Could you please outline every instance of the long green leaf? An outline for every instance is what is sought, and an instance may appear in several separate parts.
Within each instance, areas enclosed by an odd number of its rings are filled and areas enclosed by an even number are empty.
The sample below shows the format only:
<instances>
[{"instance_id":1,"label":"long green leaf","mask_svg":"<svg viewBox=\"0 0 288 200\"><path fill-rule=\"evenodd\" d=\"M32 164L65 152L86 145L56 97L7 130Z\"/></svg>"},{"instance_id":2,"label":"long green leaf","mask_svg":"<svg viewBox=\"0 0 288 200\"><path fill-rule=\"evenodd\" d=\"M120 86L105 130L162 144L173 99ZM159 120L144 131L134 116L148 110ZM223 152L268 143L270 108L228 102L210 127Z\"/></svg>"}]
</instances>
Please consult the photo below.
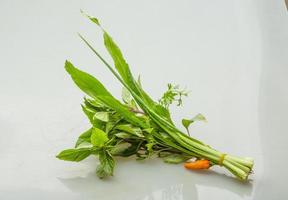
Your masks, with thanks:
<instances>
[{"instance_id":1,"label":"long green leaf","mask_svg":"<svg viewBox=\"0 0 288 200\"><path fill-rule=\"evenodd\" d=\"M80 148L76 149L68 149L61 152L56 156L59 159L67 161L71 161L78 162L83 160L88 157L88 156L92 154L92 152L91 148Z\"/></svg>"},{"instance_id":2,"label":"long green leaf","mask_svg":"<svg viewBox=\"0 0 288 200\"><path fill-rule=\"evenodd\" d=\"M109 107L118 112L128 121L133 124L144 128L148 126L141 120L132 113L127 107L122 104L110 94L106 88L95 78L89 74L80 70L75 67L74 67L72 63L68 61L66 61L65 66L66 71L70 74L73 80L80 89L88 95L93 98L98 99L104 104L108 107Z\"/></svg>"}]
</instances>

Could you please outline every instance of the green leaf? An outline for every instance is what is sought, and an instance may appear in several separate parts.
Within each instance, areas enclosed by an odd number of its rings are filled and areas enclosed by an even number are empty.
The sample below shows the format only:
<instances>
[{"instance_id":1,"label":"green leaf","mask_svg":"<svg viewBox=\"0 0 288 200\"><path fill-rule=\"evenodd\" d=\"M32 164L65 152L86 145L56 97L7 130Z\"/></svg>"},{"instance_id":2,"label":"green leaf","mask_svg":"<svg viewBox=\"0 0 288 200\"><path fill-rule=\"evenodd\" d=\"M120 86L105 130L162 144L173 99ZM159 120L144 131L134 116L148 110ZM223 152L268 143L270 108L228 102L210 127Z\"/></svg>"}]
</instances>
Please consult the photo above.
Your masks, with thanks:
<instances>
[{"instance_id":1,"label":"green leaf","mask_svg":"<svg viewBox=\"0 0 288 200\"><path fill-rule=\"evenodd\" d=\"M104 122L94 117L96 113L96 111L92 109L87 107L88 106L81 105L82 107L83 112L85 113L88 118L90 122L93 126L94 127L102 129L104 126L105 125Z\"/></svg>"},{"instance_id":2,"label":"green leaf","mask_svg":"<svg viewBox=\"0 0 288 200\"><path fill-rule=\"evenodd\" d=\"M117 125L115 128L115 129L129 133L134 135L138 137L144 137L143 133L142 135L142 130L138 127L134 127L130 125L132 124L124 124L122 125Z\"/></svg>"},{"instance_id":3,"label":"green leaf","mask_svg":"<svg viewBox=\"0 0 288 200\"><path fill-rule=\"evenodd\" d=\"M149 95L143 90L141 85L136 82L130 70L129 66L124 58L120 49L107 32L104 30L103 36L104 38L104 44L106 48L113 60L116 69L122 78L125 83L129 86L129 88L142 98L145 102L146 103L150 105L155 105L155 103Z\"/></svg>"},{"instance_id":4,"label":"green leaf","mask_svg":"<svg viewBox=\"0 0 288 200\"><path fill-rule=\"evenodd\" d=\"M80 135L75 145L75 148L80 147L78 146L85 142L90 143L91 143L90 137L91 137L92 132L92 128L89 129Z\"/></svg>"},{"instance_id":5,"label":"green leaf","mask_svg":"<svg viewBox=\"0 0 288 200\"><path fill-rule=\"evenodd\" d=\"M91 143L93 146L100 147L104 146L104 145L108 140L107 134L103 131L97 128L93 128L91 136Z\"/></svg>"},{"instance_id":6,"label":"green leaf","mask_svg":"<svg viewBox=\"0 0 288 200\"><path fill-rule=\"evenodd\" d=\"M96 99L92 99L85 97L84 99L84 103L88 108L93 109L96 111L104 111L108 109L100 100Z\"/></svg>"},{"instance_id":7,"label":"green leaf","mask_svg":"<svg viewBox=\"0 0 288 200\"><path fill-rule=\"evenodd\" d=\"M107 96L112 97L112 96L100 82L95 78L89 74L80 70L75 67L74 67L72 63L68 61L65 62L65 67L66 71L70 74L73 80L80 89L88 95L93 98L98 99L99 96Z\"/></svg>"},{"instance_id":8,"label":"green leaf","mask_svg":"<svg viewBox=\"0 0 288 200\"><path fill-rule=\"evenodd\" d=\"M145 145L148 153L150 155L152 155L153 151L153 146L156 144L152 142L150 142Z\"/></svg>"},{"instance_id":9,"label":"green leaf","mask_svg":"<svg viewBox=\"0 0 288 200\"><path fill-rule=\"evenodd\" d=\"M132 75L128 65L123 57L122 53L118 47L114 42L113 40L105 30L103 34L104 39L104 43L106 48L114 61L114 63L115 67L124 81L125 82L131 87L134 89L135 89L135 82Z\"/></svg>"},{"instance_id":10,"label":"green leaf","mask_svg":"<svg viewBox=\"0 0 288 200\"><path fill-rule=\"evenodd\" d=\"M155 112L166 119L169 123L173 125L173 122L171 118L170 113L168 109L159 104L156 104L154 107Z\"/></svg>"},{"instance_id":11,"label":"green leaf","mask_svg":"<svg viewBox=\"0 0 288 200\"><path fill-rule=\"evenodd\" d=\"M106 123L106 125L105 129L106 133L110 133L110 131L112 131L116 125L120 123L123 119L123 118L119 113L115 112L116 113L112 113L109 117L109 122Z\"/></svg>"},{"instance_id":12,"label":"green leaf","mask_svg":"<svg viewBox=\"0 0 288 200\"><path fill-rule=\"evenodd\" d=\"M154 128L148 128L146 129L142 130L146 132L148 132L146 133L152 134L152 133L154 130Z\"/></svg>"},{"instance_id":13,"label":"green leaf","mask_svg":"<svg viewBox=\"0 0 288 200\"><path fill-rule=\"evenodd\" d=\"M207 121L205 117L201 114L200 113L198 114L194 117L191 119L182 119L182 124L187 130L188 131L189 126L196 121L205 121L205 122Z\"/></svg>"},{"instance_id":14,"label":"green leaf","mask_svg":"<svg viewBox=\"0 0 288 200\"><path fill-rule=\"evenodd\" d=\"M104 122L108 122L109 120L109 113L107 112L96 112L93 117L94 120L97 119Z\"/></svg>"},{"instance_id":15,"label":"green leaf","mask_svg":"<svg viewBox=\"0 0 288 200\"><path fill-rule=\"evenodd\" d=\"M81 105L83 111L88 118L91 124L93 124L93 116L95 115L95 111L83 105Z\"/></svg>"},{"instance_id":16,"label":"green leaf","mask_svg":"<svg viewBox=\"0 0 288 200\"><path fill-rule=\"evenodd\" d=\"M58 159L68 161L73 161L78 162L83 160L88 157L88 156L92 154L92 152L91 148L80 148L76 149L68 149L61 152L56 156Z\"/></svg>"},{"instance_id":17,"label":"green leaf","mask_svg":"<svg viewBox=\"0 0 288 200\"><path fill-rule=\"evenodd\" d=\"M182 163L189 159L189 157L188 156L184 156L179 154L171 154L169 155L164 157L163 160L165 163L176 164Z\"/></svg>"},{"instance_id":18,"label":"green leaf","mask_svg":"<svg viewBox=\"0 0 288 200\"><path fill-rule=\"evenodd\" d=\"M100 24L99 20L95 17L91 16L87 14L82 10L80 10L82 14L90 19L91 21L99 26L100 26Z\"/></svg>"},{"instance_id":19,"label":"green leaf","mask_svg":"<svg viewBox=\"0 0 288 200\"><path fill-rule=\"evenodd\" d=\"M100 163L97 168L96 171L97 176L102 179L103 178L110 176L113 176L114 166L115 168L115 162L114 160L108 151L104 150L103 150L99 152L99 159Z\"/></svg>"},{"instance_id":20,"label":"green leaf","mask_svg":"<svg viewBox=\"0 0 288 200\"><path fill-rule=\"evenodd\" d=\"M84 92L91 97L95 99L98 99L107 106L111 108L121 114L126 120L135 125L142 127L148 127L145 123L135 116L135 114L131 113L127 107L123 105L109 93L103 85L95 78L87 73L80 70L76 68L68 61L66 61L65 66L65 67L67 71L71 76L73 80L80 89Z\"/></svg>"},{"instance_id":21,"label":"green leaf","mask_svg":"<svg viewBox=\"0 0 288 200\"><path fill-rule=\"evenodd\" d=\"M123 157L127 157L131 156L135 154L137 154L138 151L142 143L142 141L138 142L140 141L135 141L137 142L131 143L131 146L121 153L122 158Z\"/></svg>"},{"instance_id":22,"label":"green leaf","mask_svg":"<svg viewBox=\"0 0 288 200\"><path fill-rule=\"evenodd\" d=\"M123 87L122 90L122 98L123 102L129 105L131 104L132 97L130 93L127 89L128 88Z\"/></svg>"},{"instance_id":23,"label":"green leaf","mask_svg":"<svg viewBox=\"0 0 288 200\"><path fill-rule=\"evenodd\" d=\"M128 150L132 145L130 143L126 142L121 142L123 143L120 143L111 148L110 152L112 154L110 155L117 156L122 156L124 152Z\"/></svg>"},{"instance_id":24,"label":"green leaf","mask_svg":"<svg viewBox=\"0 0 288 200\"><path fill-rule=\"evenodd\" d=\"M127 139L132 138L134 137L130 134L123 132L119 132L121 133L116 133L115 136L122 139Z\"/></svg>"}]
</instances>

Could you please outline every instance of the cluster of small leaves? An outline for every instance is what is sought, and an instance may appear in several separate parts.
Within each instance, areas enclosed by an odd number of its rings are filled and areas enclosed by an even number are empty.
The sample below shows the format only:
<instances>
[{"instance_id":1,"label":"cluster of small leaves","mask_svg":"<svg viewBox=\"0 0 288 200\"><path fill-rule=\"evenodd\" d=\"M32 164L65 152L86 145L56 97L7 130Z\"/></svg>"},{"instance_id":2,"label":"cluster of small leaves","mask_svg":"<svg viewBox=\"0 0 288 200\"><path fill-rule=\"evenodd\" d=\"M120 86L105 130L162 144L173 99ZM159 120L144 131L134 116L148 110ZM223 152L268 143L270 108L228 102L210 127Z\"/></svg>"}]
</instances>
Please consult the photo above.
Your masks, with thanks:
<instances>
[{"instance_id":1,"label":"cluster of small leaves","mask_svg":"<svg viewBox=\"0 0 288 200\"><path fill-rule=\"evenodd\" d=\"M176 150L168 147L158 142L155 138L152 133L156 131L159 127L150 124L150 120L144 112L140 110L127 90L123 89L122 95L123 101L122 105L128 108L130 114L141 120L150 127L145 129L133 125L123 118L121 114L108 107L96 99L84 98L84 102L82 106L83 111L91 123L92 127L82 133L78 138L75 144L75 148L65 150L59 153L56 157L62 160L79 162L91 155L95 155L99 157L100 163L96 169L96 173L99 178L103 178L114 175L113 174L115 163L114 156L128 157L134 155L135 155L137 160L142 160L150 157L153 155L163 158L164 162L169 163L179 163L183 162L191 157ZM66 63L66 66L72 64Z\"/></svg>"},{"instance_id":2,"label":"cluster of small leaves","mask_svg":"<svg viewBox=\"0 0 288 200\"><path fill-rule=\"evenodd\" d=\"M160 104L166 108L170 108L169 107L173 102L177 102L177 106L181 106L183 103L182 97L184 96L186 97L188 96L188 92L186 90L182 89L180 89L179 85L173 85L170 83L166 86L168 86L168 88L166 92L163 95L159 101Z\"/></svg>"}]
</instances>

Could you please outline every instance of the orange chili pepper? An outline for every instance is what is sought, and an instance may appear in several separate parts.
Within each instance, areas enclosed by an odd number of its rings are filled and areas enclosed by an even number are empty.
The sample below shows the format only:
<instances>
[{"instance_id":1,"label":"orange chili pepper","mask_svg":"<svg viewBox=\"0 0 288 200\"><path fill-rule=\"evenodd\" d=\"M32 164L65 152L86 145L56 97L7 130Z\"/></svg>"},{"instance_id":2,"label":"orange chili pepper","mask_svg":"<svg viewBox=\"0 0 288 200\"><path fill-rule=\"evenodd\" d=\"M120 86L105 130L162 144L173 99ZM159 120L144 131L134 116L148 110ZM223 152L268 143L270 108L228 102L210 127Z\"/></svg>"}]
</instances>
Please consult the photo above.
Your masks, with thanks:
<instances>
[{"instance_id":1,"label":"orange chili pepper","mask_svg":"<svg viewBox=\"0 0 288 200\"><path fill-rule=\"evenodd\" d=\"M209 169L210 165L210 161L208 160L196 160L198 161L190 162L186 162L184 165L185 168L187 169L196 170Z\"/></svg>"}]
</instances>

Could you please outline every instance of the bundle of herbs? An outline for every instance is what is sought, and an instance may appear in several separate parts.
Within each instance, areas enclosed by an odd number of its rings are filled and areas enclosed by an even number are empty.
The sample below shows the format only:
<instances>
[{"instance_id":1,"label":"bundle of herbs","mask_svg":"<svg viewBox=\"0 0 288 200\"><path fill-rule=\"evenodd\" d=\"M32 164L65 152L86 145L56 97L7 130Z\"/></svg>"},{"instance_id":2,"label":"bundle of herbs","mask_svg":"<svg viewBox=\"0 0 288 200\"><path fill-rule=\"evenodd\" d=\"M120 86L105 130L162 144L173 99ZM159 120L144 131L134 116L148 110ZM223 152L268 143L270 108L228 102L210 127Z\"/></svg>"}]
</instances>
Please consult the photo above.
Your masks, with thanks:
<instances>
[{"instance_id":1,"label":"bundle of herbs","mask_svg":"<svg viewBox=\"0 0 288 200\"><path fill-rule=\"evenodd\" d=\"M135 79L119 48L109 35L100 24L97 18L82 13L103 30L104 44L114 63L114 68L93 48L83 36L79 36L120 82L123 86L122 97L122 101L117 100L98 80L89 74L78 69L70 62L66 60L65 68L79 88L89 96L83 100L82 108L91 123L91 128L87 130L79 136L74 148L65 150L59 153L56 157L62 160L79 162L91 155L95 155L99 157L100 163L96 170L98 177L102 178L114 175L113 174L115 163L114 157L119 156L123 157L136 156L136 160L141 160L156 156L160 157L167 163L185 163L185 167L189 169L207 169L214 165L218 165L224 167L241 180L247 180L248 175L252 172L253 160L249 158L238 157L223 153L214 149L202 142L190 136L188 128L193 122L206 119L200 113L191 119L183 119L182 124L186 128L189 135L184 133L176 127L170 117L169 107L174 101L178 105L182 105L182 97L187 96L187 92L172 84L168 84L168 89L159 101L154 101L144 90L141 85L140 79Z\"/></svg>"}]
</instances>

